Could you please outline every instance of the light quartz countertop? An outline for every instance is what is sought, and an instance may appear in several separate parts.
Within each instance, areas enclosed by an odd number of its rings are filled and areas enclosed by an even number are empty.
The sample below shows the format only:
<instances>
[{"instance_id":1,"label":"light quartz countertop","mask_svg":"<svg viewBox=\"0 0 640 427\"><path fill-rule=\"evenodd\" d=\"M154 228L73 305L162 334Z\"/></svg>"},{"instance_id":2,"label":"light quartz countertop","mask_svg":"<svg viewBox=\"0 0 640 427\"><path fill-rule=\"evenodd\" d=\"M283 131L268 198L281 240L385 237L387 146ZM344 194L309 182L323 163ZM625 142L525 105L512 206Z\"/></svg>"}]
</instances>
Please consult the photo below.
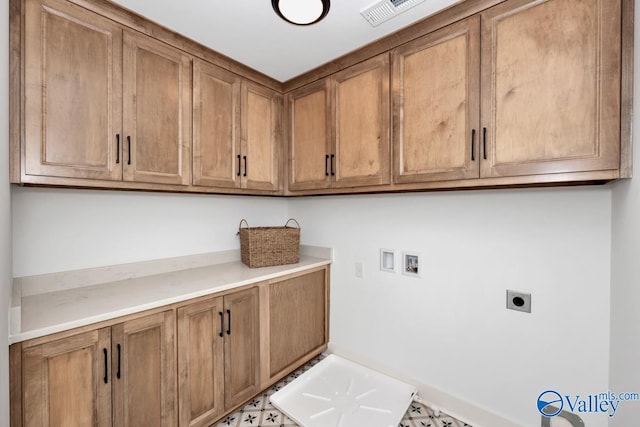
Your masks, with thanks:
<instances>
[{"instance_id":1,"label":"light quartz countertop","mask_svg":"<svg viewBox=\"0 0 640 427\"><path fill-rule=\"evenodd\" d=\"M197 265L203 263L202 257L197 263L189 262L186 256L184 264L190 268L173 271L164 271L159 274L149 274L153 269L147 263L128 264L126 269L114 267L63 273L14 280L14 293L10 315L19 319L11 319L12 330L9 339L10 344L107 320L247 285L330 264L332 255L330 249L308 247L301 252L300 263L260 268L247 268L239 259L228 261L234 258L234 251L228 251L219 257L209 257L210 265ZM92 276L100 275L105 278L116 277L121 279L83 286L80 282L70 285L61 282L77 282L77 277L86 278L88 283L92 282ZM32 285L40 280L39 288L46 292L37 292ZM175 257L171 262L174 269L181 264Z\"/></svg>"}]
</instances>

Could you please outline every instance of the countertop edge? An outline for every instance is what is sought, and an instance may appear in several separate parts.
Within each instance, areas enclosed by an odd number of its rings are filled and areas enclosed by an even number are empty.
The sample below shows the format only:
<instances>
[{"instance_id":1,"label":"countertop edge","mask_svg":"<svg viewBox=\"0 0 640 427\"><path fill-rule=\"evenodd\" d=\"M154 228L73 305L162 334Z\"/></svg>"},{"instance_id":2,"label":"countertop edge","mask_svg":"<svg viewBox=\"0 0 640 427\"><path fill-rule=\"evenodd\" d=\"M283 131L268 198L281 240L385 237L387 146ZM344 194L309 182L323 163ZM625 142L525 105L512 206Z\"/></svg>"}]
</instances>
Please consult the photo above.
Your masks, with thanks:
<instances>
[{"instance_id":1,"label":"countertop edge","mask_svg":"<svg viewBox=\"0 0 640 427\"><path fill-rule=\"evenodd\" d=\"M270 273L239 281L213 287L194 292L190 292L176 296L167 298L163 298L134 306L107 312L92 316L86 317L73 321L60 323L45 327L26 331L20 331L19 333L9 334L9 345L24 341L101 322L115 319L121 317L186 301L200 297L210 295L253 284L328 265L332 263L331 259L319 259L303 265L291 264L291 268L286 268L280 271ZM20 310L16 310L15 314L20 315ZM16 319L12 319L14 325Z\"/></svg>"}]
</instances>

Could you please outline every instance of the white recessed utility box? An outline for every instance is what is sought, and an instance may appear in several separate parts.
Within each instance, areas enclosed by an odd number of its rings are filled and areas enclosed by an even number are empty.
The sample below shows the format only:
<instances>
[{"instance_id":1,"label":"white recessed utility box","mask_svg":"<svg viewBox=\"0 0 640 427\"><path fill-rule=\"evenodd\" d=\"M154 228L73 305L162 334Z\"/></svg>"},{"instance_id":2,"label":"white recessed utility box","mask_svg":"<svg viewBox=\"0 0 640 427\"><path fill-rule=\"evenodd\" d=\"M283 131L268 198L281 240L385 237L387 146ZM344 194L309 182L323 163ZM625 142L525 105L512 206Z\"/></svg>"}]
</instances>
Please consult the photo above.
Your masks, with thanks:
<instances>
[{"instance_id":1,"label":"white recessed utility box","mask_svg":"<svg viewBox=\"0 0 640 427\"><path fill-rule=\"evenodd\" d=\"M396 256L394 250L384 249L380 249L380 270L382 271L391 272L395 273L395 260Z\"/></svg>"},{"instance_id":2,"label":"white recessed utility box","mask_svg":"<svg viewBox=\"0 0 640 427\"><path fill-rule=\"evenodd\" d=\"M335 355L330 355L279 391L270 396L270 400L273 405L302 427L397 427L417 392L415 387Z\"/></svg>"},{"instance_id":3,"label":"white recessed utility box","mask_svg":"<svg viewBox=\"0 0 640 427\"><path fill-rule=\"evenodd\" d=\"M420 263L420 255L415 252L403 252L402 265L402 274L415 277L420 277L421 269L422 267Z\"/></svg>"}]
</instances>

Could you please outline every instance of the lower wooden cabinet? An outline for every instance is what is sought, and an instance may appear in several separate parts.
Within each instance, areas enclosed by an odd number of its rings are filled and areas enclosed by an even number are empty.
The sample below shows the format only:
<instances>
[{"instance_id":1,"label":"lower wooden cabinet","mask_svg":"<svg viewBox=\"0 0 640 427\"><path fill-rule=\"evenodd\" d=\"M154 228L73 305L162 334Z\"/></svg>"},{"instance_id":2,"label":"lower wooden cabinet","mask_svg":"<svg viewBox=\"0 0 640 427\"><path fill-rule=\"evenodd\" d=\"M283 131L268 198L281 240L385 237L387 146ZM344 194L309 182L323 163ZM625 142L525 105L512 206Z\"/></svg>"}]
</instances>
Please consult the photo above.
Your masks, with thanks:
<instances>
[{"instance_id":1,"label":"lower wooden cabinet","mask_svg":"<svg viewBox=\"0 0 640 427\"><path fill-rule=\"evenodd\" d=\"M249 399L259 391L259 307L258 288L254 287L222 297L213 298L187 305L178 309L178 344L179 400L180 426L208 426L225 413L225 411Z\"/></svg>"},{"instance_id":2,"label":"lower wooden cabinet","mask_svg":"<svg viewBox=\"0 0 640 427\"><path fill-rule=\"evenodd\" d=\"M168 427L175 426L177 422L176 395L175 317L173 309L152 315L128 321L112 327L112 355L113 361L111 375L113 379L113 427Z\"/></svg>"},{"instance_id":3,"label":"lower wooden cabinet","mask_svg":"<svg viewBox=\"0 0 640 427\"><path fill-rule=\"evenodd\" d=\"M11 373L11 427L70 427L91 426L140 427L209 426L326 349L328 340L328 267L321 267L245 287L161 308L150 314L136 314L102 324L94 329L85 326L77 333L64 332L15 344L10 349Z\"/></svg>"},{"instance_id":4,"label":"lower wooden cabinet","mask_svg":"<svg viewBox=\"0 0 640 427\"><path fill-rule=\"evenodd\" d=\"M59 426L112 426L112 380L109 365L111 358L111 328L105 328L30 347L23 348L22 361L24 382L22 402L23 410L22 425L38 427Z\"/></svg>"},{"instance_id":5,"label":"lower wooden cabinet","mask_svg":"<svg viewBox=\"0 0 640 427\"><path fill-rule=\"evenodd\" d=\"M328 341L328 309L327 270L323 269L311 273L272 283L268 286L269 304L269 378L280 378L304 362L303 358L317 350L324 348Z\"/></svg>"},{"instance_id":6,"label":"lower wooden cabinet","mask_svg":"<svg viewBox=\"0 0 640 427\"><path fill-rule=\"evenodd\" d=\"M108 327L48 342L22 347L22 426L29 427L119 426L144 427L170 427L176 425L175 394L175 374L174 311L170 310Z\"/></svg>"}]
</instances>

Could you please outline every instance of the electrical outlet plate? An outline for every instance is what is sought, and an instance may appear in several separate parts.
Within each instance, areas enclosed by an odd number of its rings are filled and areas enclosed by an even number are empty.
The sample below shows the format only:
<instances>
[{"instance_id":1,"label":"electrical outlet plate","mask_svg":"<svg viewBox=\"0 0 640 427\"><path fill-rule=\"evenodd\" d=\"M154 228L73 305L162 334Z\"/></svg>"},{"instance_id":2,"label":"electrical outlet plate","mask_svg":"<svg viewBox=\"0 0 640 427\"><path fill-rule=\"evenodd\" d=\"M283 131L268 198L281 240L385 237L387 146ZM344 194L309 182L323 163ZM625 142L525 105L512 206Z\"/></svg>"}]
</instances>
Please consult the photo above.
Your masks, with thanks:
<instances>
[{"instance_id":1,"label":"electrical outlet plate","mask_svg":"<svg viewBox=\"0 0 640 427\"><path fill-rule=\"evenodd\" d=\"M506 308L509 309L522 312L531 313L531 294L510 290L506 290Z\"/></svg>"},{"instance_id":2,"label":"electrical outlet plate","mask_svg":"<svg viewBox=\"0 0 640 427\"><path fill-rule=\"evenodd\" d=\"M421 272L422 266L420 263L420 254L416 252L403 252L402 259L402 274L405 275L419 278Z\"/></svg>"},{"instance_id":3,"label":"electrical outlet plate","mask_svg":"<svg viewBox=\"0 0 640 427\"><path fill-rule=\"evenodd\" d=\"M380 270L382 271L394 273L396 272L396 251L388 249L380 249Z\"/></svg>"}]
</instances>

